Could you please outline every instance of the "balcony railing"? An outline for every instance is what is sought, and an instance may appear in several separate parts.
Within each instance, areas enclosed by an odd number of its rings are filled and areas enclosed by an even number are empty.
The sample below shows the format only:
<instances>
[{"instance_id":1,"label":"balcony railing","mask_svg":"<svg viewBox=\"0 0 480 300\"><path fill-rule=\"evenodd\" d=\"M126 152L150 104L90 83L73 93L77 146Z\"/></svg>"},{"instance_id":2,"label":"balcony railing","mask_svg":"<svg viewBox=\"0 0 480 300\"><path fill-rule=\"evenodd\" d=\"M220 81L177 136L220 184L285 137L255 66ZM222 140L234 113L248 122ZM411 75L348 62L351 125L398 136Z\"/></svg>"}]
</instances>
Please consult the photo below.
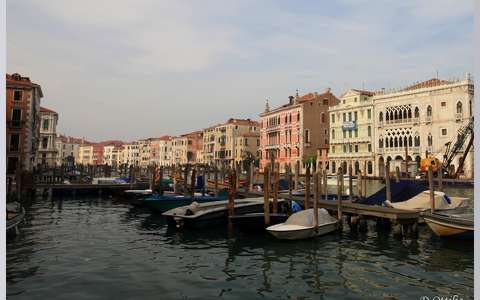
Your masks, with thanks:
<instances>
[{"instance_id":1,"label":"balcony railing","mask_svg":"<svg viewBox=\"0 0 480 300\"><path fill-rule=\"evenodd\" d=\"M405 147L386 147L384 148L380 148L378 149L378 153L396 153L400 152L401 153L405 153ZM407 151L409 152L407 153L419 153L419 147L408 147Z\"/></svg>"},{"instance_id":2,"label":"balcony railing","mask_svg":"<svg viewBox=\"0 0 480 300\"><path fill-rule=\"evenodd\" d=\"M462 121L463 117L463 114L461 113L456 113L455 116L455 120L458 121Z\"/></svg>"}]
</instances>

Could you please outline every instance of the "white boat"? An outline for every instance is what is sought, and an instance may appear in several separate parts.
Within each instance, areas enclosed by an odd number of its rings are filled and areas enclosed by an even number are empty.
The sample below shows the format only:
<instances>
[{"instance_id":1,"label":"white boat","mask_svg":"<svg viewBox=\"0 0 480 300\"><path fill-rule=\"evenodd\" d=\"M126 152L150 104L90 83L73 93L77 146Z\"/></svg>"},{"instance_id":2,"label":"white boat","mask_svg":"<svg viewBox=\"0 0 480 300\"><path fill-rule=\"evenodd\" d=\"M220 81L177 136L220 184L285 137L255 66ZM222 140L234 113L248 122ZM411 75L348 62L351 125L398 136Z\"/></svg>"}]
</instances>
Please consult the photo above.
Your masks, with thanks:
<instances>
[{"instance_id":1,"label":"white boat","mask_svg":"<svg viewBox=\"0 0 480 300\"><path fill-rule=\"evenodd\" d=\"M402 202L397 202L393 203L385 200L385 205L391 207L398 209L409 210L420 212L426 211L431 209L430 192L428 189L407 200ZM438 191L434 191L435 210L451 210L467 206L468 204L468 198L460 197L450 197L443 192Z\"/></svg>"},{"instance_id":2,"label":"white boat","mask_svg":"<svg viewBox=\"0 0 480 300\"><path fill-rule=\"evenodd\" d=\"M310 238L330 233L336 230L338 225L338 220L328 214L328 210L321 208L323 209L318 209L318 227L315 227L314 220L314 209L309 209L294 213L288 218L286 222L268 227L267 230L269 232L278 239L284 239L293 240Z\"/></svg>"}]
</instances>

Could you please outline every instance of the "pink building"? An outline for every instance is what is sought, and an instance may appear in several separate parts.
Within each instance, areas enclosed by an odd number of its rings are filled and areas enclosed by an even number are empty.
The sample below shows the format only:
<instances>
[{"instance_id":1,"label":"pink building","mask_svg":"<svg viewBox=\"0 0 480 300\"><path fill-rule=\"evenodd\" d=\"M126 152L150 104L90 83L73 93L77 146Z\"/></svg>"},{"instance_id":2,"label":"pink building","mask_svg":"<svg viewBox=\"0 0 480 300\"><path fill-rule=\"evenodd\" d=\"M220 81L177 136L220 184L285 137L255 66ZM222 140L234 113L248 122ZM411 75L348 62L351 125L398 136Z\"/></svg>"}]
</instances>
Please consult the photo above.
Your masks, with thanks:
<instances>
[{"instance_id":1,"label":"pink building","mask_svg":"<svg viewBox=\"0 0 480 300\"><path fill-rule=\"evenodd\" d=\"M274 109L269 109L268 102L264 113L260 114L261 119L260 146L260 167L263 168L270 160L270 156L274 154L276 162L280 163L280 168L283 173L285 170L285 163L294 168L296 163L303 170L308 163L315 167L322 167L326 166L326 154L328 150L329 140L329 120L328 107L339 104L339 99L327 89L324 93L318 94L317 92L295 97L289 96L289 103Z\"/></svg>"}]
</instances>

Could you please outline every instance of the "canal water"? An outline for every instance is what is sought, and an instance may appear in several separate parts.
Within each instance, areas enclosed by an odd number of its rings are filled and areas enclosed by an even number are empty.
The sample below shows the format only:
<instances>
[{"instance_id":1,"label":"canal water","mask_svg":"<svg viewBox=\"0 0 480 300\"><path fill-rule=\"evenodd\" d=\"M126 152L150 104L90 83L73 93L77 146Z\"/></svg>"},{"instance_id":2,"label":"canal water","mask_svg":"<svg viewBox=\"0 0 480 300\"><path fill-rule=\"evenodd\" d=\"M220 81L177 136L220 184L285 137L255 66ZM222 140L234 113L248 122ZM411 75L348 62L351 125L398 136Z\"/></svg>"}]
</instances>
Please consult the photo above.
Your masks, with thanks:
<instances>
[{"instance_id":1,"label":"canal water","mask_svg":"<svg viewBox=\"0 0 480 300\"><path fill-rule=\"evenodd\" d=\"M231 237L225 228L215 228L203 231L190 231L180 232L168 227L163 217L144 209L139 209L111 198L92 198L35 199L28 208L26 222L20 228L20 234L7 242L7 298L12 299L210 299L214 298L243 299L418 299L422 296L458 296L464 299L473 299L474 261L473 242L438 239L426 226L421 226L418 240L398 240L390 234L375 231L372 223L367 234L351 233L347 226L341 233L303 241L279 241L265 233L251 234L237 233ZM468 196L473 200L473 190L456 189L447 191L451 194Z\"/></svg>"}]
</instances>

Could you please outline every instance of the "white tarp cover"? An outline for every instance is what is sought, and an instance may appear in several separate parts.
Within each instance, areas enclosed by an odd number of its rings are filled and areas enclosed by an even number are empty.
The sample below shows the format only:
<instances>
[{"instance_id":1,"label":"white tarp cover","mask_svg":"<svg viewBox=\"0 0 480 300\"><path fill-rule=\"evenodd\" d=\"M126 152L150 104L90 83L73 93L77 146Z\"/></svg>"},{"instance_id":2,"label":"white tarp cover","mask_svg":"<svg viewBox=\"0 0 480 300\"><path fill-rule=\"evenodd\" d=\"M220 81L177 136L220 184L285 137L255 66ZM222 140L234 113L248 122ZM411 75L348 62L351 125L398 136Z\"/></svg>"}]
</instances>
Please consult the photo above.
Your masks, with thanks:
<instances>
[{"instance_id":1,"label":"white tarp cover","mask_svg":"<svg viewBox=\"0 0 480 300\"><path fill-rule=\"evenodd\" d=\"M290 216L284 224L287 225L297 225L307 227L314 227L314 209L306 209L308 210L303 210L295 213ZM330 216L326 209L320 208L322 209L318 209L318 225L320 225L334 222L338 221L334 217Z\"/></svg>"},{"instance_id":2,"label":"white tarp cover","mask_svg":"<svg viewBox=\"0 0 480 300\"><path fill-rule=\"evenodd\" d=\"M430 191L425 191L408 200L403 202L389 203L386 204L398 209L411 210L421 211L431 209L430 196ZM468 198L453 197L449 197L442 192L435 191L434 194L435 204L435 208L441 210L452 209L466 205L465 204L465 200Z\"/></svg>"}]
</instances>

